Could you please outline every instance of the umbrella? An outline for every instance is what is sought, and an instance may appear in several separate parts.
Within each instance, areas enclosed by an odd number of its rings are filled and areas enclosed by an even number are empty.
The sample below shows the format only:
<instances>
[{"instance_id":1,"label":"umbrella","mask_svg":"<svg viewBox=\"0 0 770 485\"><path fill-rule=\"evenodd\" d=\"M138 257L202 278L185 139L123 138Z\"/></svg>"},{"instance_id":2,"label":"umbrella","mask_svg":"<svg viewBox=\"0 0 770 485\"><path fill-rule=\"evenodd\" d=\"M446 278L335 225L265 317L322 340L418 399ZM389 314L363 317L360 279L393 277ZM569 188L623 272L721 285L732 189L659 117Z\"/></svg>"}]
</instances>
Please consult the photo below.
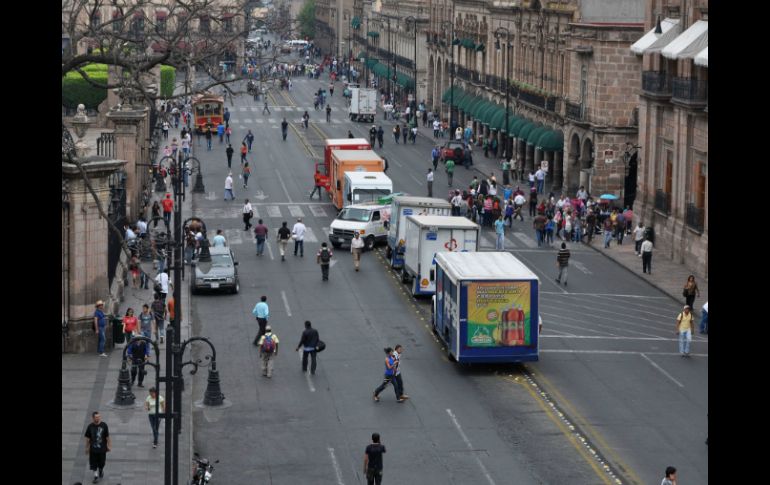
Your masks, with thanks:
<instances>
[{"instance_id":1,"label":"umbrella","mask_svg":"<svg viewBox=\"0 0 770 485\"><path fill-rule=\"evenodd\" d=\"M618 198L618 197L612 194L602 194L600 197L600 199L605 200L617 200Z\"/></svg>"}]
</instances>

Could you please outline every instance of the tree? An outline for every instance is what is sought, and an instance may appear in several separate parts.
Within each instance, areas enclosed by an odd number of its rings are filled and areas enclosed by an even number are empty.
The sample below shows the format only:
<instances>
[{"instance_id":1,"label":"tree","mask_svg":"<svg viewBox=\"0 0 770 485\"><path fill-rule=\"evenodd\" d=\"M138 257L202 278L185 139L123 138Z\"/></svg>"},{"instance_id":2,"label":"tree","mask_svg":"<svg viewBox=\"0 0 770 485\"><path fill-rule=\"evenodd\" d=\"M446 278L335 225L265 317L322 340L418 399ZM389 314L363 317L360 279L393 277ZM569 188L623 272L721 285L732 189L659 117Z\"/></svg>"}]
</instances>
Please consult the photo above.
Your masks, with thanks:
<instances>
[{"instance_id":1,"label":"tree","mask_svg":"<svg viewBox=\"0 0 770 485\"><path fill-rule=\"evenodd\" d=\"M299 25L300 29L300 33L303 38L313 39L315 32L315 15L316 5L315 0L306 0L298 16Z\"/></svg>"}]
</instances>

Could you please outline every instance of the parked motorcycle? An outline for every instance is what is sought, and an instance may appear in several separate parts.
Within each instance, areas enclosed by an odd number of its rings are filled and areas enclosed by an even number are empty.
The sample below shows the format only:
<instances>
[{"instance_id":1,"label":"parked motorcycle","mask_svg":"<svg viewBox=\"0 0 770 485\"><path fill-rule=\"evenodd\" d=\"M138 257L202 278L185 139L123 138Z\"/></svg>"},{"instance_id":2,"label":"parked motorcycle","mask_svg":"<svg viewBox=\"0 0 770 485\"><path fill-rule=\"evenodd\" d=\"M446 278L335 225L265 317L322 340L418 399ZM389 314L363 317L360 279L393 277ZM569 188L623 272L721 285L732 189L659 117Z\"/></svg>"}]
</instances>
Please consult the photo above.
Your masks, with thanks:
<instances>
[{"instance_id":1,"label":"parked motorcycle","mask_svg":"<svg viewBox=\"0 0 770 485\"><path fill-rule=\"evenodd\" d=\"M200 458L198 453L195 453L195 458L193 460L195 464L195 469L193 477L189 485L208 485L211 479L214 467L207 458ZM213 463L219 463L218 459Z\"/></svg>"}]
</instances>

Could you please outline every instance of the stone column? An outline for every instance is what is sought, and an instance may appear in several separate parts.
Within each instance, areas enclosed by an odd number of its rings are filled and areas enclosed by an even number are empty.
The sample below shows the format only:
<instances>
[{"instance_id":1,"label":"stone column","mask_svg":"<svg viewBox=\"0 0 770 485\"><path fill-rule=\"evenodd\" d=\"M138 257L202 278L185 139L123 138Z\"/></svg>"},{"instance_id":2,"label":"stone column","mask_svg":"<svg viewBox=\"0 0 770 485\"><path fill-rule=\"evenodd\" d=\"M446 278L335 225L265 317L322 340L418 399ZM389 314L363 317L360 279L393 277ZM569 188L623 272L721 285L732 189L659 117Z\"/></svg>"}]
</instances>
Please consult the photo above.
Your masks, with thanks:
<instances>
[{"instance_id":1,"label":"stone column","mask_svg":"<svg viewBox=\"0 0 770 485\"><path fill-rule=\"evenodd\" d=\"M143 165L150 162L143 159L144 150L142 150L146 137L146 123L141 123L148 117L149 109L145 107L133 108L124 106L121 110L113 109L107 114L107 118L115 125L115 142L116 146L115 155L116 159L125 160L127 205L126 212L128 220L135 221L141 213L141 194L143 183L146 179L146 173L149 167Z\"/></svg>"},{"instance_id":2,"label":"stone column","mask_svg":"<svg viewBox=\"0 0 770 485\"><path fill-rule=\"evenodd\" d=\"M552 179L553 183L551 191L564 191L564 171L563 154L562 150L557 152L548 152L551 156L550 160L553 172L553 177Z\"/></svg>"},{"instance_id":3,"label":"stone column","mask_svg":"<svg viewBox=\"0 0 770 485\"><path fill-rule=\"evenodd\" d=\"M93 332L93 316L95 302L100 299L105 301L105 313L113 313L117 311L118 299L110 299L107 274L108 256L108 222L98 213L97 205L87 187L76 165L62 162L62 177L66 182L69 192L69 240L61 242L68 247L69 261L69 277L66 283L69 287L69 304L67 309L69 317L68 350L75 353L96 352L97 339ZM83 160L83 167L98 198L105 212L109 209L110 193L108 177L127 163L122 160L111 160L101 157L91 157ZM112 347L112 332L108 321L107 348Z\"/></svg>"}]
</instances>

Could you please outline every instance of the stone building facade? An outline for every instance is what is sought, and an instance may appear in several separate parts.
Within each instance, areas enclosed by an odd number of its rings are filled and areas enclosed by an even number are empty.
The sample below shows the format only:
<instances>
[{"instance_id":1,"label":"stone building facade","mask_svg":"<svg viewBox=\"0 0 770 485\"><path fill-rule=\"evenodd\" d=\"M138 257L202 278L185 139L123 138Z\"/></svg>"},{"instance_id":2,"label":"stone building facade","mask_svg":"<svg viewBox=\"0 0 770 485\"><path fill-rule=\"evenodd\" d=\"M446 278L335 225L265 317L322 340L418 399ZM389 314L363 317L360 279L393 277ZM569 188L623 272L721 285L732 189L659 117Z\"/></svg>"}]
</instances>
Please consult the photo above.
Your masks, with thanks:
<instances>
[{"instance_id":1,"label":"stone building facade","mask_svg":"<svg viewBox=\"0 0 770 485\"><path fill-rule=\"evenodd\" d=\"M678 0L648 0L646 8L645 37L632 47L632 52L644 59L640 94L640 136L639 193L634 208L646 225L655 229L655 251L691 268L694 274L707 278L708 273L708 3L704 0L686 1Z\"/></svg>"}]
</instances>

